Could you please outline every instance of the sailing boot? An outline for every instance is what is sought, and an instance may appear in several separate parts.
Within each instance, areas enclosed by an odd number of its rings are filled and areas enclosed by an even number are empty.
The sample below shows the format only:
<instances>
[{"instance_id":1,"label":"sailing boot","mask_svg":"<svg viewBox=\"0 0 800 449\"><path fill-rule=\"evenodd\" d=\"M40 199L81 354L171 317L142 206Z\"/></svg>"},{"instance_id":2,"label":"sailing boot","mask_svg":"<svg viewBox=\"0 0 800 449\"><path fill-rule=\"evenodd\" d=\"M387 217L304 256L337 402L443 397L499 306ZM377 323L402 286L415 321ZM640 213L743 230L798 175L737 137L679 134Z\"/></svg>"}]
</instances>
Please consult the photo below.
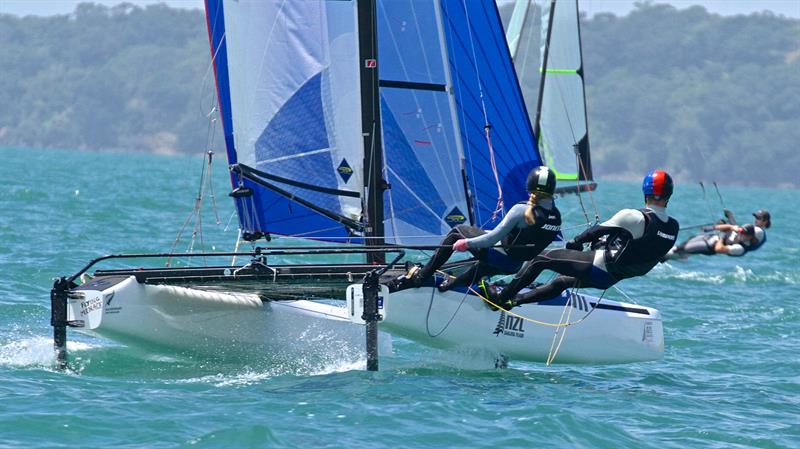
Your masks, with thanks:
<instances>
[{"instance_id":1,"label":"sailing boot","mask_svg":"<svg viewBox=\"0 0 800 449\"><path fill-rule=\"evenodd\" d=\"M422 274L422 266L419 264L411 264L410 267L407 263L407 272L405 276L410 287L417 288L421 286L424 280Z\"/></svg>"},{"instance_id":2,"label":"sailing boot","mask_svg":"<svg viewBox=\"0 0 800 449\"><path fill-rule=\"evenodd\" d=\"M487 306L490 310L495 311L502 309L506 311L510 310L518 305L515 298L513 298L503 301L496 286L489 282L489 277L485 276L481 278L479 285L482 295L488 301L484 301Z\"/></svg>"},{"instance_id":3,"label":"sailing boot","mask_svg":"<svg viewBox=\"0 0 800 449\"><path fill-rule=\"evenodd\" d=\"M420 273L421 269L421 265L410 262L406 262L406 273L399 276L386 283L391 293L398 291L421 286L423 280Z\"/></svg>"},{"instance_id":4,"label":"sailing boot","mask_svg":"<svg viewBox=\"0 0 800 449\"><path fill-rule=\"evenodd\" d=\"M442 293L446 292L447 291L451 288L453 284L456 279L456 277L450 276L448 275L437 287L438 291Z\"/></svg>"}]
</instances>

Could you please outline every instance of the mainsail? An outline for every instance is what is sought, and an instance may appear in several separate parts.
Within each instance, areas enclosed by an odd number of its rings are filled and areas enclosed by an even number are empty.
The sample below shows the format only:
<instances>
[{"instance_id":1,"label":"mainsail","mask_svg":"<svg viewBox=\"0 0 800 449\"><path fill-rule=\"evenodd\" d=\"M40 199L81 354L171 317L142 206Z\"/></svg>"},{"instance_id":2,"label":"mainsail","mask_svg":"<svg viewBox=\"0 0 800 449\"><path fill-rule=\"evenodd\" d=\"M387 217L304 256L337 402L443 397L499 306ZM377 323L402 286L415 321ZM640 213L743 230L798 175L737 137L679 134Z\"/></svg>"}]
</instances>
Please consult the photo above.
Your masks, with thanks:
<instances>
[{"instance_id":1,"label":"mainsail","mask_svg":"<svg viewBox=\"0 0 800 449\"><path fill-rule=\"evenodd\" d=\"M382 235L386 242L401 244L434 243L453 226L464 223L492 228L515 202L524 198L525 175L541 161L494 0L485 0L307 1L267 1L205 0L220 108L238 215L244 238L254 240L268 233L321 239L359 242L377 227L369 222L378 206L384 214ZM379 98L372 104L363 101L363 67L379 70ZM377 32L377 58L365 58L358 48L364 33ZM381 164L373 167L369 141L381 142ZM373 24L358 14L363 3L376 7ZM372 107L380 123L365 123L361 112ZM375 169L383 176L379 187L369 186ZM379 139L365 139L371 129L378 130ZM367 198L370 192L383 192L376 198Z\"/></svg>"},{"instance_id":2,"label":"mainsail","mask_svg":"<svg viewBox=\"0 0 800 449\"><path fill-rule=\"evenodd\" d=\"M535 114L531 117L545 163L555 171L559 180L592 180L588 136L579 16L577 0L553 0L544 2L540 8L529 8L530 0L518 0L508 26L507 35L508 42L518 47L515 62L526 99ZM540 13L541 20L537 21L531 16Z\"/></svg>"}]
</instances>

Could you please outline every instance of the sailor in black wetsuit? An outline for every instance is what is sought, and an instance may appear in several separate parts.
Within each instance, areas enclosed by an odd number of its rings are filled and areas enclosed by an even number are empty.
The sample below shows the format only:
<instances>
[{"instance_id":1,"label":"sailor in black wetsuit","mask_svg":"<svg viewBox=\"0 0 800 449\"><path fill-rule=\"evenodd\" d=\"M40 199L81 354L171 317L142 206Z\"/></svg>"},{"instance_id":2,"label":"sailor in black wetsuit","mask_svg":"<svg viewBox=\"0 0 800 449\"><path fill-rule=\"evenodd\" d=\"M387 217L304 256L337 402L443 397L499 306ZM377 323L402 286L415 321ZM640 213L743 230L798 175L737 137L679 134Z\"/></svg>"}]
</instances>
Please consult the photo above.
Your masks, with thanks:
<instances>
[{"instance_id":1,"label":"sailor in black wetsuit","mask_svg":"<svg viewBox=\"0 0 800 449\"><path fill-rule=\"evenodd\" d=\"M725 214L728 219L729 223L723 223L703 228L704 234L697 235L674 247L664 257L662 261L688 258L691 255L708 255L725 254L729 256L738 257L758 249L766 242L766 234L765 229L771 227L771 217L768 211L761 209L753 213L755 219L754 223L741 226L737 225L732 213L726 209Z\"/></svg>"},{"instance_id":2,"label":"sailor in black wetsuit","mask_svg":"<svg viewBox=\"0 0 800 449\"><path fill-rule=\"evenodd\" d=\"M653 170L646 175L643 182L643 190L646 207L642 209L623 209L607 221L585 231L566 244L566 249L558 249L544 252L526 264L505 289L497 293L493 286L485 286L484 292L493 302L507 309L523 304L545 300L558 296L565 290L572 287L588 287L606 289L623 279L644 275L652 269L674 244L679 228L678 222L667 214L666 207L673 190L673 181L665 171ZM519 291L535 280L546 268L561 274L548 284L538 287L526 293L518 295ZM584 243L592 242L591 251L582 251Z\"/></svg>"},{"instance_id":3,"label":"sailor in black wetsuit","mask_svg":"<svg viewBox=\"0 0 800 449\"><path fill-rule=\"evenodd\" d=\"M429 261L422 267L415 265L410 268L406 274L388 283L390 291L422 286L450 257L454 251L470 251L478 261L456 278L448 278L438 286L440 291L445 291L456 285L463 284L468 285L481 277L504 273L513 273L519 270L523 262L532 259L551 243L561 230L561 217L552 197L555 189L556 176L548 167L540 166L531 171L527 179L527 189L529 193L529 200L514 205L499 224L492 231L488 232L474 226L462 225L456 226L446 235L441 244L442 248L437 249ZM494 247L499 241L502 246Z\"/></svg>"}]
</instances>

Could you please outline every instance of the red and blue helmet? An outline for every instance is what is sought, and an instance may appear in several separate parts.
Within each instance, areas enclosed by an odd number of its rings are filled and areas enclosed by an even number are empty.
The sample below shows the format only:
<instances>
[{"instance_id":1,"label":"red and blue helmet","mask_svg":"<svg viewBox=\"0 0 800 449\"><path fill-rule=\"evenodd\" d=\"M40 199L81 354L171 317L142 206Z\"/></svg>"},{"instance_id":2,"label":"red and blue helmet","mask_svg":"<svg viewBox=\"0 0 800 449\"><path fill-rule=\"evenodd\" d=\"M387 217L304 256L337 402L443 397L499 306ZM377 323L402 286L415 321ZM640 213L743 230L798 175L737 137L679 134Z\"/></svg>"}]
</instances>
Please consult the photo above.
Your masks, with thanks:
<instances>
[{"instance_id":1,"label":"red and blue helmet","mask_svg":"<svg viewBox=\"0 0 800 449\"><path fill-rule=\"evenodd\" d=\"M673 181L669 174L662 170L652 170L643 178L642 188L644 195L654 197L656 200L669 199L673 192Z\"/></svg>"}]
</instances>

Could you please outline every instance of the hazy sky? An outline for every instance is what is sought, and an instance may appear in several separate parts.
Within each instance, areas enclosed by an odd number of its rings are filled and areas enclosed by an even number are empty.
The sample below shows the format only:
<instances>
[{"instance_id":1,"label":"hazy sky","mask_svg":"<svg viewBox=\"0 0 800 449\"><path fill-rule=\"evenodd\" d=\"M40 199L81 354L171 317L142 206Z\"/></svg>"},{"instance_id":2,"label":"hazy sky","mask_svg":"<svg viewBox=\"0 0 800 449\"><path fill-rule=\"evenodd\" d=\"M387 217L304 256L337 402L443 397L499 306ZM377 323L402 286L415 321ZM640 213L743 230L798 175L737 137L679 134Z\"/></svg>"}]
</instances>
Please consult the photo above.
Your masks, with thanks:
<instances>
[{"instance_id":1,"label":"hazy sky","mask_svg":"<svg viewBox=\"0 0 800 449\"><path fill-rule=\"evenodd\" d=\"M795 18L800 18L800 0L659 0L655 3L669 3L680 9L696 4L701 5L711 12L727 15L740 14L746 14L768 10L775 13ZM9 13L19 15L33 14L38 15L65 14L72 12L77 4L83 0L0 0L0 13ZM633 8L634 0L581 0L581 9L585 10L590 16L600 12L612 12L618 15L624 15ZM204 0L126 0L131 3L142 5L162 2L174 7L203 8ZM122 0L90 0L96 3L114 5L122 2Z\"/></svg>"}]
</instances>

